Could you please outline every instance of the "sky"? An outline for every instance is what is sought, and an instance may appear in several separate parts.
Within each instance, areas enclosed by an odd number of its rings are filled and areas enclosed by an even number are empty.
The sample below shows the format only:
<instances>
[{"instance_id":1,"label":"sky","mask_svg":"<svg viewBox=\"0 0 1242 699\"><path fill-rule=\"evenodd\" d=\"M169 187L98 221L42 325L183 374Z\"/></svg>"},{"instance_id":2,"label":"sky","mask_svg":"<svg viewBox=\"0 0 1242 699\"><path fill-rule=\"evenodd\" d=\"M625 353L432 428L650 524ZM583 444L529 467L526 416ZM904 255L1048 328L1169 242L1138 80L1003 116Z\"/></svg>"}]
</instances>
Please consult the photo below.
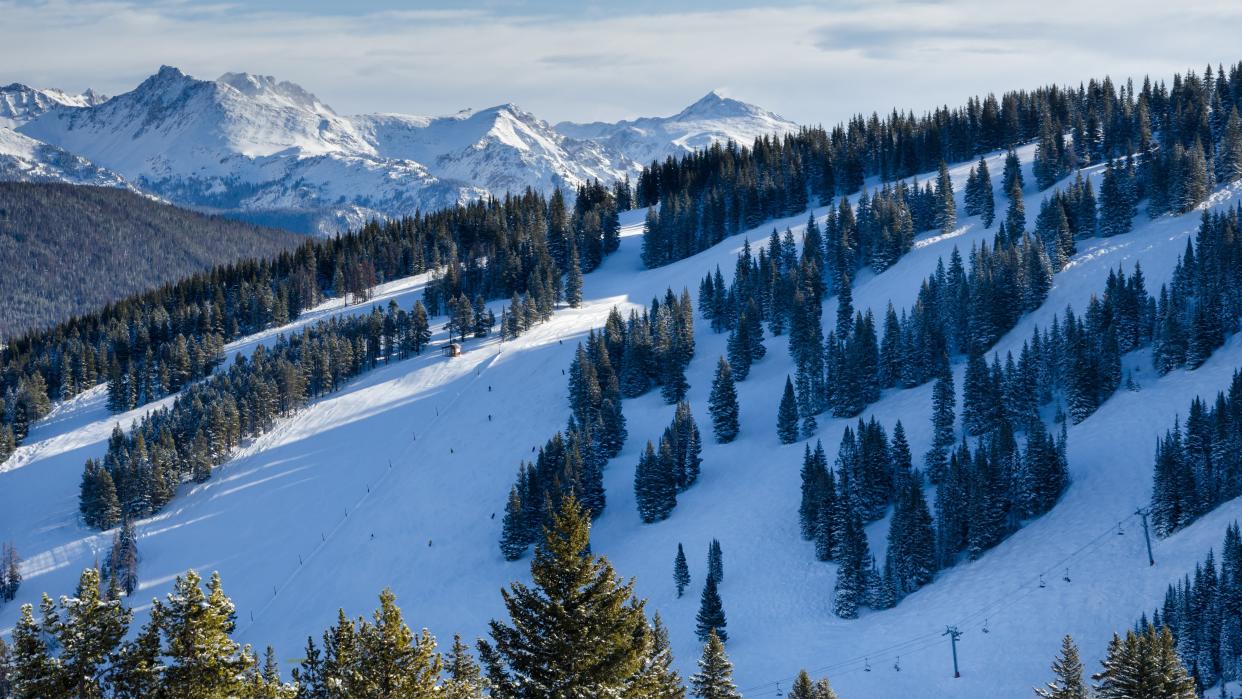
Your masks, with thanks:
<instances>
[{"instance_id":1,"label":"sky","mask_svg":"<svg viewBox=\"0 0 1242 699\"><path fill-rule=\"evenodd\" d=\"M128 91L165 63L205 80L229 71L264 74L301 84L341 113L395 112L436 115L512 102L550 122L606 120L673 114L711 90L764 107L802 124L833 124L852 115L899 108L920 113L937 105L959 105L969 96L1051 83L1074 84L1098 76L1168 79L1173 73L1241 60L1242 3L1225 0L1038 0L801 0L611 0L481 0L303 0L299 2L156 0L0 0L0 84L19 82L77 92L89 87L110 95Z\"/></svg>"}]
</instances>

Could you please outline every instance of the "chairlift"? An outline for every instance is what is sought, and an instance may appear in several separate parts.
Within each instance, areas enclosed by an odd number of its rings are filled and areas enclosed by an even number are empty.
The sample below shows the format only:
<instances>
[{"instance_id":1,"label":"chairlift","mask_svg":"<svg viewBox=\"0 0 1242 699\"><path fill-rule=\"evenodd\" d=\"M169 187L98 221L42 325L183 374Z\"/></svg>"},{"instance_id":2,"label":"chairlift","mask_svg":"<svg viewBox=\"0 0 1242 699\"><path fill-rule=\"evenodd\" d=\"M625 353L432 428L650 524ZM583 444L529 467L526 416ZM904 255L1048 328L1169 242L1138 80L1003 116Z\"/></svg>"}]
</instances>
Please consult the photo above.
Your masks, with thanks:
<instances>
[{"instance_id":1,"label":"chairlift","mask_svg":"<svg viewBox=\"0 0 1242 699\"><path fill-rule=\"evenodd\" d=\"M871 672L871 668L869 662L869 658L865 658L865 662L864 671L867 672Z\"/></svg>"},{"instance_id":2,"label":"chairlift","mask_svg":"<svg viewBox=\"0 0 1242 699\"><path fill-rule=\"evenodd\" d=\"M1122 523L1120 520L1118 523L1118 530L1117 535L1121 536L1125 534Z\"/></svg>"},{"instance_id":3,"label":"chairlift","mask_svg":"<svg viewBox=\"0 0 1242 699\"><path fill-rule=\"evenodd\" d=\"M1068 583L1072 582L1070 577L1068 568L1065 568L1065 573L1063 578L1064 582Z\"/></svg>"},{"instance_id":4,"label":"chairlift","mask_svg":"<svg viewBox=\"0 0 1242 699\"><path fill-rule=\"evenodd\" d=\"M990 633L989 623L987 618L985 618L985 622L981 630L984 634Z\"/></svg>"},{"instance_id":5,"label":"chairlift","mask_svg":"<svg viewBox=\"0 0 1242 699\"><path fill-rule=\"evenodd\" d=\"M902 671L901 670L900 658L899 654L896 658L894 665L894 670L898 672Z\"/></svg>"},{"instance_id":6,"label":"chairlift","mask_svg":"<svg viewBox=\"0 0 1242 699\"><path fill-rule=\"evenodd\" d=\"M1042 572L1039 576L1039 587L1042 588L1046 588L1046 583L1042 574Z\"/></svg>"}]
</instances>

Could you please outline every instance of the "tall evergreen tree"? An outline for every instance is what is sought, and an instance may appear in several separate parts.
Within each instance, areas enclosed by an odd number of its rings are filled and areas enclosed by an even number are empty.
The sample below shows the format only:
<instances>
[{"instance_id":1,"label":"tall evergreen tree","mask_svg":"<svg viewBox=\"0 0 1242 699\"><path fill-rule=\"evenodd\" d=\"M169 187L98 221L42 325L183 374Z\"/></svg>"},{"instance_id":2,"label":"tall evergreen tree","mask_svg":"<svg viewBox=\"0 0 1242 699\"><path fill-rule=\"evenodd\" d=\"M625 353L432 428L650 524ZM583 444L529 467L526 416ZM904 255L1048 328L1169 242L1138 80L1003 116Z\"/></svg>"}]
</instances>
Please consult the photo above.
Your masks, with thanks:
<instances>
[{"instance_id":1,"label":"tall evergreen tree","mask_svg":"<svg viewBox=\"0 0 1242 699\"><path fill-rule=\"evenodd\" d=\"M1052 663L1052 671L1057 679L1048 683L1046 688L1035 688L1036 695L1044 699L1088 699L1089 695L1083 677L1084 669L1076 646L1071 636L1067 635L1063 638L1060 654Z\"/></svg>"},{"instance_id":2,"label":"tall evergreen tree","mask_svg":"<svg viewBox=\"0 0 1242 699\"><path fill-rule=\"evenodd\" d=\"M526 699L554 696L609 696L620 692L642 667L650 630L643 611L644 603L633 596L633 582L621 583L610 563L589 553L589 519L572 496L564 498L559 509L553 514L543 542L538 545L531 566L533 588L515 581L502 595L513 625L495 619L490 623L491 642L480 641L480 653L489 674L493 695Z\"/></svg>"},{"instance_id":3,"label":"tall evergreen tree","mask_svg":"<svg viewBox=\"0 0 1242 699\"><path fill-rule=\"evenodd\" d=\"M797 441L799 434L798 409L796 397L791 379L787 376L784 392L778 408L777 423L777 434L781 444L789 444Z\"/></svg>"},{"instance_id":4,"label":"tall evergreen tree","mask_svg":"<svg viewBox=\"0 0 1242 699\"><path fill-rule=\"evenodd\" d=\"M163 676L163 685L168 695L193 699L205 699L242 694L244 674L256 661L251 651L232 640L235 614L233 603L224 593L219 574L213 574L204 593L198 573L190 569L184 576L178 576L166 601L160 604L160 613L167 644L164 653L167 659Z\"/></svg>"},{"instance_id":5,"label":"tall evergreen tree","mask_svg":"<svg viewBox=\"0 0 1242 699\"><path fill-rule=\"evenodd\" d=\"M709 399L709 412L712 417L714 437L718 443L729 443L735 439L739 431L739 406L731 366L722 356L718 363Z\"/></svg>"},{"instance_id":6,"label":"tall evergreen tree","mask_svg":"<svg viewBox=\"0 0 1242 699\"><path fill-rule=\"evenodd\" d=\"M683 544L679 543L675 558L673 575L678 598L682 597L685 589L689 584L691 580L687 562L682 545Z\"/></svg>"},{"instance_id":7,"label":"tall evergreen tree","mask_svg":"<svg viewBox=\"0 0 1242 699\"><path fill-rule=\"evenodd\" d=\"M937 178L935 194L936 198L936 225L941 233L950 233L956 226L957 218L952 181L948 171L947 163L941 159Z\"/></svg>"},{"instance_id":8,"label":"tall evergreen tree","mask_svg":"<svg viewBox=\"0 0 1242 699\"><path fill-rule=\"evenodd\" d=\"M718 583L715 576L709 574L706 578L701 597L700 608L696 616L696 631L700 641L706 641L710 636L714 635L724 642L729 638L725 629L727 622L721 599L718 590Z\"/></svg>"},{"instance_id":9,"label":"tall evergreen tree","mask_svg":"<svg viewBox=\"0 0 1242 699\"><path fill-rule=\"evenodd\" d=\"M715 579L717 583L723 582L724 573L722 547L718 539L713 538L709 545L707 561L707 576Z\"/></svg>"},{"instance_id":10,"label":"tall evergreen tree","mask_svg":"<svg viewBox=\"0 0 1242 699\"><path fill-rule=\"evenodd\" d=\"M703 654L699 661L699 672L691 677L692 695L698 699L741 699L742 695L738 691L732 679L732 665L727 656L722 639L712 630L706 637Z\"/></svg>"},{"instance_id":11,"label":"tall evergreen tree","mask_svg":"<svg viewBox=\"0 0 1242 699\"><path fill-rule=\"evenodd\" d=\"M628 683L623 696L656 699L684 699L686 692L679 674L672 666L672 658L667 630L658 612L653 618L642 667Z\"/></svg>"}]
</instances>

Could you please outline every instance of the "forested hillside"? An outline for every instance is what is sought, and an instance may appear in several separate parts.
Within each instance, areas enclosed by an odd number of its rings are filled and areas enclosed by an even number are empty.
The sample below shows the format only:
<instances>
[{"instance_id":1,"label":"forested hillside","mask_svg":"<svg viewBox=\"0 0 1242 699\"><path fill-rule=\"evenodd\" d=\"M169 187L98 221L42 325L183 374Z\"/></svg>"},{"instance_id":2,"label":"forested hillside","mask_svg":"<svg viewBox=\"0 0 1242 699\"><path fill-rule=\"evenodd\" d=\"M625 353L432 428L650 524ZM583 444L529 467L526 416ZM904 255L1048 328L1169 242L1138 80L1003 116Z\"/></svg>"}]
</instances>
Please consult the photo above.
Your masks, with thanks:
<instances>
[{"instance_id":1,"label":"forested hillside","mask_svg":"<svg viewBox=\"0 0 1242 699\"><path fill-rule=\"evenodd\" d=\"M249 258L265 258L298 245L304 238L289 232L204 215L161 203L121 189L72 185L0 182L0 270L0 338L8 338L34 328L47 327L130 295L221 264Z\"/></svg>"}]
</instances>

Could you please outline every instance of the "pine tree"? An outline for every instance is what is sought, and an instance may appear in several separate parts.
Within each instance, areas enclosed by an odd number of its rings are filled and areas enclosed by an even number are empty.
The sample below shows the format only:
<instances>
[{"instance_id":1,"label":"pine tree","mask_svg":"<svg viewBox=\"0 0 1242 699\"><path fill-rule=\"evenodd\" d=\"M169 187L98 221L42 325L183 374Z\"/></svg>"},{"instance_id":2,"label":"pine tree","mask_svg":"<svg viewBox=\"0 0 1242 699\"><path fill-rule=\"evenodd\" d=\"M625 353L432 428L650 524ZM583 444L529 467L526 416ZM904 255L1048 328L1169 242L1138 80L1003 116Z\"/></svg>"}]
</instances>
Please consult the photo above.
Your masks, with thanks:
<instances>
[{"instance_id":1,"label":"pine tree","mask_svg":"<svg viewBox=\"0 0 1242 699\"><path fill-rule=\"evenodd\" d=\"M1217 180L1222 183L1230 183L1242 178L1242 118L1241 120L1236 106L1231 109L1220 145L1220 151L1216 159Z\"/></svg>"},{"instance_id":2,"label":"pine tree","mask_svg":"<svg viewBox=\"0 0 1242 699\"><path fill-rule=\"evenodd\" d=\"M798 412L797 403L792 382L788 375L778 410L777 423L777 433L781 444L789 444L797 441L799 434Z\"/></svg>"},{"instance_id":3,"label":"pine tree","mask_svg":"<svg viewBox=\"0 0 1242 699\"><path fill-rule=\"evenodd\" d=\"M662 439L658 453L653 445L649 440L645 451L641 456L635 472L635 494L638 511L643 522L650 523L665 519L670 515L676 504L676 478L673 469L671 450L667 441Z\"/></svg>"},{"instance_id":4,"label":"pine tree","mask_svg":"<svg viewBox=\"0 0 1242 699\"><path fill-rule=\"evenodd\" d=\"M1099 224L1100 234L1105 237L1123 234L1130 231L1135 210L1128 186L1122 181L1125 177L1124 171L1114 166L1114 161L1110 159L1106 165L1100 189Z\"/></svg>"},{"instance_id":5,"label":"pine tree","mask_svg":"<svg viewBox=\"0 0 1242 699\"><path fill-rule=\"evenodd\" d=\"M1158 631L1153 625L1140 632L1127 631L1124 640L1115 634L1110 643L1107 656L1103 662L1103 671L1094 675L1096 699L1194 699L1198 694L1194 681L1178 657L1172 635L1166 627Z\"/></svg>"},{"instance_id":6,"label":"pine tree","mask_svg":"<svg viewBox=\"0 0 1242 699\"><path fill-rule=\"evenodd\" d=\"M124 590L126 595L132 595L138 584L138 557L136 537L136 533L132 520L126 519L125 523L116 533L108 561L108 569L110 577L117 582L119 588Z\"/></svg>"},{"instance_id":7,"label":"pine tree","mask_svg":"<svg viewBox=\"0 0 1242 699\"><path fill-rule=\"evenodd\" d=\"M248 647L240 647L230 636L234 629L234 605L224 593L218 573L214 574L208 584L206 595L200 585L201 579L195 571L191 570L174 581L174 589L161 606L161 615L168 644L165 650L167 661L164 676L164 688L173 696L202 699L241 693L243 673L255 661Z\"/></svg>"},{"instance_id":8,"label":"pine tree","mask_svg":"<svg viewBox=\"0 0 1242 699\"><path fill-rule=\"evenodd\" d=\"M162 606L157 604L152 607L147 624L142 628L137 637L123 646L115 662L112 682L115 699L144 699L148 697L158 696L162 683L163 662L161 658L161 630L163 626Z\"/></svg>"},{"instance_id":9,"label":"pine tree","mask_svg":"<svg viewBox=\"0 0 1242 699\"><path fill-rule=\"evenodd\" d=\"M15 699L69 699L71 694L63 675L62 664L50 655L41 625L34 618L32 605L26 604L21 607L19 618L12 634L13 643L10 676L12 695ZM51 603L45 595L44 599Z\"/></svg>"},{"instance_id":10,"label":"pine tree","mask_svg":"<svg viewBox=\"0 0 1242 699\"><path fill-rule=\"evenodd\" d=\"M852 619L857 617L859 608L865 603L867 595L867 573L870 556L861 518L855 509L849 506L843 516L843 525L835 558L839 564L834 589L833 609L839 618Z\"/></svg>"},{"instance_id":11,"label":"pine tree","mask_svg":"<svg viewBox=\"0 0 1242 699\"><path fill-rule=\"evenodd\" d=\"M667 631L658 612L653 618L642 668L627 684L624 696L657 699L684 699L686 692L679 674L672 666L673 661Z\"/></svg>"},{"instance_id":12,"label":"pine tree","mask_svg":"<svg viewBox=\"0 0 1242 699\"><path fill-rule=\"evenodd\" d=\"M439 694L446 699L482 699L487 688L487 683L478 664L470 653L468 646L461 641L460 635L454 635L454 640L449 653L445 660L444 667L447 678Z\"/></svg>"},{"instance_id":13,"label":"pine tree","mask_svg":"<svg viewBox=\"0 0 1242 699\"><path fill-rule=\"evenodd\" d=\"M980 217L985 229L990 228L995 219L995 201L992 183L985 158L981 155L976 176L977 180L979 211Z\"/></svg>"},{"instance_id":14,"label":"pine tree","mask_svg":"<svg viewBox=\"0 0 1242 699\"><path fill-rule=\"evenodd\" d=\"M372 620L361 623L358 632L361 656L357 674L361 680L360 695L370 697L402 697L411 699L436 695L442 667L435 640L426 629L416 636L406 624L392 592L386 588L380 593L380 607L374 611Z\"/></svg>"},{"instance_id":15,"label":"pine tree","mask_svg":"<svg viewBox=\"0 0 1242 699\"><path fill-rule=\"evenodd\" d=\"M717 583L723 582L724 576L722 547L718 539L713 538L709 545L707 561L707 576L714 578Z\"/></svg>"},{"instance_id":16,"label":"pine tree","mask_svg":"<svg viewBox=\"0 0 1242 699\"><path fill-rule=\"evenodd\" d=\"M703 654L699 661L699 672L691 677L692 695L699 699L741 699L742 695L738 691L732 679L732 665L727 656L722 639L712 630L706 637Z\"/></svg>"},{"instance_id":17,"label":"pine tree","mask_svg":"<svg viewBox=\"0 0 1242 699\"><path fill-rule=\"evenodd\" d=\"M518 560L526 552L528 545L528 531L523 516L523 507L517 487L512 487L507 501L503 520L500 544L501 551L505 560L510 561Z\"/></svg>"},{"instance_id":18,"label":"pine tree","mask_svg":"<svg viewBox=\"0 0 1242 699\"><path fill-rule=\"evenodd\" d=\"M103 598L100 593L100 578L98 570L88 567L82 572L74 597L61 599L63 618L51 628L59 647L59 664L63 667L64 678L71 688L72 696L84 699L102 699L106 694L106 674L110 663L127 631L131 617L130 611L122 607L119 600Z\"/></svg>"},{"instance_id":19,"label":"pine tree","mask_svg":"<svg viewBox=\"0 0 1242 699\"><path fill-rule=\"evenodd\" d=\"M805 670L800 670L788 695L789 699L838 699L826 677L817 681L812 681Z\"/></svg>"},{"instance_id":20,"label":"pine tree","mask_svg":"<svg viewBox=\"0 0 1242 699\"><path fill-rule=\"evenodd\" d=\"M933 387L932 402L932 446L925 458L925 465L928 477L932 483L937 484L943 481L947 464L947 453L955 442L954 432L955 422L955 406L956 398L952 374L945 360L944 367L937 378Z\"/></svg>"},{"instance_id":21,"label":"pine tree","mask_svg":"<svg viewBox=\"0 0 1242 699\"><path fill-rule=\"evenodd\" d=\"M1071 636L1067 635L1063 638L1060 654L1052 663L1052 670L1056 677L1054 681L1048 683L1046 688L1035 688L1036 695L1045 699L1088 699L1088 693L1083 678L1083 666L1079 657L1078 650Z\"/></svg>"},{"instance_id":22,"label":"pine tree","mask_svg":"<svg viewBox=\"0 0 1242 699\"><path fill-rule=\"evenodd\" d=\"M689 584L691 580L687 562L682 545L683 544L679 543L674 565L674 571L673 576L677 591L677 598L682 597L685 589Z\"/></svg>"},{"instance_id":23,"label":"pine tree","mask_svg":"<svg viewBox=\"0 0 1242 699\"><path fill-rule=\"evenodd\" d=\"M1009 193L1010 200L1004 224L1009 234L1010 239L1018 239L1026 229L1026 219L1020 181L1016 180L1012 183Z\"/></svg>"},{"instance_id":24,"label":"pine tree","mask_svg":"<svg viewBox=\"0 0 1242 699\"><path fill-rule=\"evenodd\" d=\"M942 234L950 233L956 226L957 219L952 182L945 160L941 160L936 185L935 195L937 200L936 217L936 225Z\"/></svg>"},{"instance_id":25,"label":"pine tree","mask_svg":"<svg viewBox=\"0 0 1242 699\"><path fill-rule=\"evenodd\" d=\"M1024 186L1024 180L1021 169L1021 164L1018 156L1015 150L1011 148L1007 152L1002 175L1002 189L1007 195L1012 197L1014 190L1013 186L1016 181L1019 194Z\"/></svg>"},{"instance_id":26,"label":"pine tree","mask_svg":"<svg viewBox=\"0 0 1242 699\"><path fill-rule=\"evenodd\" d=\"M927 506L920 476L915 474L906 478L897 498L888 538L888 550L886 556L886 567L891 567L897 593L903 595L914 591L931 581L936 571L935 538L932 518Z\"/></svg>"},{"instance_id":27,"label":"pine tree","mask_svg":"<svg viewBox=\"0 0 1242 699\"><path fill-rule=\"evenodd\" d=\"M644 603L633 596L633 582L621 583L610 563L589 553L589 519L572 496L563 498L559 510L553 512L542 543L538 545L531 566L533 588L515 581L502 595L513 625L494 619L490 625L491 642L480 642L480 653L494 692L525 699L553 696L608 696L621 690L642 667L649 629L643 610Z\"/></svg>"},{"instance_id":28,"label":"pine tree","mask_svg":"<svg viewBox=\"0 0 1242 699\"><path fill-rule=\"evenodd\" d=\"M583 278L577 247L571 237L568 266L566 271L565 292L565 301L571 308L578 308L582 300Z\"/></svg>"},{"instance_id":29,"label":"pine tree","mask_svg":"<svg viewBox=\"0 0 1242 699\"><path fill-rule=\"evenodd\" d=\"M718 443L729 443L735 439L739 431L739 406L731 366L722 356L718 363L709 399L709 412L712 417L714 437Z\"/></svg>"},{"instance_id":30,"label":"pine tree","mask_svg":"<svg viewBox=\"0 0 1242 699\"><path fill-rule=\"evenodd\" d=\"M825 487L828 479L826 457L821 442L817 440L815 452L811 451L809 443L806 445L801 473L801 499L799 507L799 519L802 538L809 541L814 539Z\"/></svg>"}]
</instances>

